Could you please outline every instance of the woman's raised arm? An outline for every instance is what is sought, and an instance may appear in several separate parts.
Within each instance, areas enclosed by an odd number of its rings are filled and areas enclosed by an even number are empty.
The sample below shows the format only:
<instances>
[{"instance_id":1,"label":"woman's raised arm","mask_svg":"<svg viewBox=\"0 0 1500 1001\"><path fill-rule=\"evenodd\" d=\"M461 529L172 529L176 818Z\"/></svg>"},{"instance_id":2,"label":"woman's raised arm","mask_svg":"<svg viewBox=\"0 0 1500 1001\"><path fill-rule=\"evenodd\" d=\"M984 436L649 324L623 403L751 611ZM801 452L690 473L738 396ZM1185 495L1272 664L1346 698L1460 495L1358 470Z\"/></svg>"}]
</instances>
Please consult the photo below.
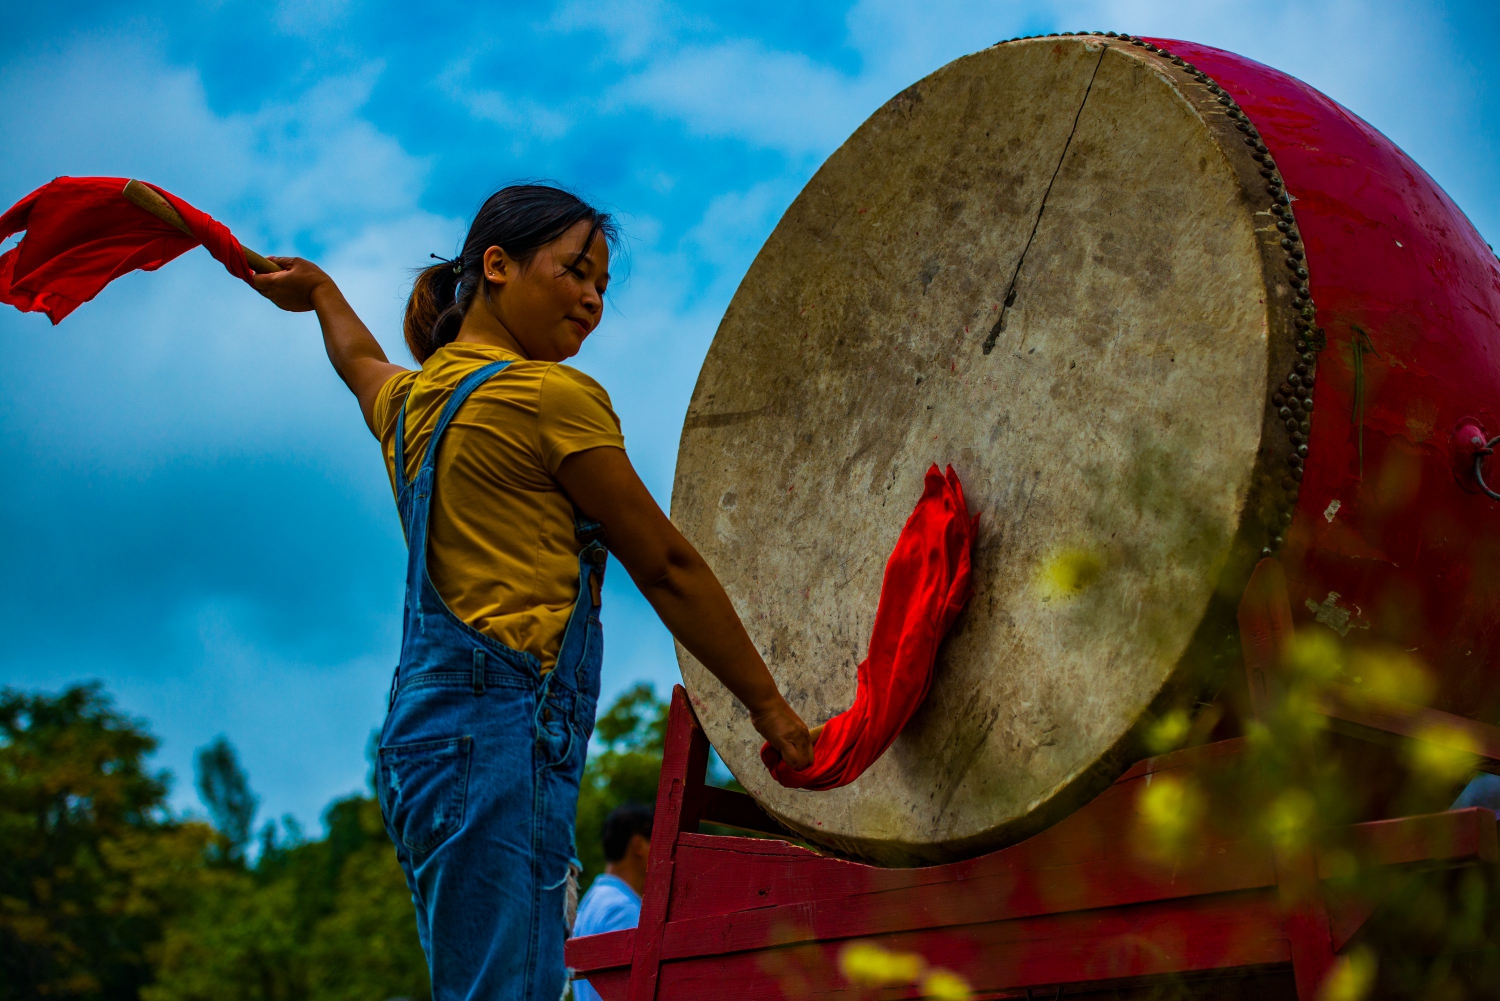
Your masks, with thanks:
<instances>
[{"instance_id":1,"label":"woman's raised arm","mask_svg":"<svg viewBox=\"0 0 1500 1001\"><path fill-rule=\"evenodd\" d=\"M603 524L609 549L618 558L670 631L694 657L721 681L750 712L753 725L795 770L812 763L813 738L804 722L786 702L710 566L671 523L637 475L623 449L599 446L567 457L556 475L565 492L585 515Z\"/></svg>"},{"instance_id":2,"label":"woman's raised arm","mask_svg":"<svg viewBox=\"0 0 1500 1001\"><path fill-rule=\"evenodd\" d=\"M406 369L389 361L380 345L354 311L331 278L312 262L299 258L271 257L284 271L254 276L255 289L283 310L297 312L316 311L321 327L328 356L334 368L357 399L366 423L374 434L373 409L377 394L386 381Z\"/></svg>"}]
</instances>

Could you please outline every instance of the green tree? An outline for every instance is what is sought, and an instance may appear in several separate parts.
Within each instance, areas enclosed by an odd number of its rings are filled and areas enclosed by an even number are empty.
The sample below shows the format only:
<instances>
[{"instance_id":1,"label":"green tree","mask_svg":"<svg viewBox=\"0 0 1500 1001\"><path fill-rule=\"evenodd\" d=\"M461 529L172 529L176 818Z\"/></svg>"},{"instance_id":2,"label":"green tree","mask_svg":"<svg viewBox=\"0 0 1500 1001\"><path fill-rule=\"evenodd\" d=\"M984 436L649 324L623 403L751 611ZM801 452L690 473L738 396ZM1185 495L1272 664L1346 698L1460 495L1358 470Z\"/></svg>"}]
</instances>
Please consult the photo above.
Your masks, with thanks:
<instances>
[{"instance_id":1,"label":"green tree","mask_svg":"<svg viewBox=\"0 0 1500 1001\"><path fill-rule=\"evenodd\" d=\"M69 998L132 999L151 976L151 957L164 923L193 886L211 833L204 825L173 823L164 808L169 776L149 771L144 762L157 743L142 723L118 713L98 684L74 686L55 696L0 689L0 999Z\"/></svg>"},{"instance_id":2,"label":"green tree","mask_svg":"<svg viewBox=\"0 0 1500 1001\"><path fill-rule=\"evenodd\" d=\"M279 838L270 824L262 834L262 849L253 866L223 866L203 883L191 909L166 929L155 983L141 990L142 1001L381 1001L392 997L427 998L429 991L425 961L418 942L411 899L383 826L378 805L370 796L352 796L332 802L324 814L326 838L302 841L294 826L282 825L290 834Z\"/></svg>"},{"instance_id":3,"label":"green tree","mask_svg":"<svg viewBox=\"0 0 1500 1001\"><path fill-rule=\"evenodd\" d=\"M576 832L578 854L583 866L582 886L586 886L605 868L601 840L604 819L615 806L631 801L654 805L661 768L668 704L656 695L651 684L642 682L623 692L596 722L595 737L598 746L587 763L581 784Z\"/></svg>"},{"instance_id":4,"label":"green tree","mask_svg":"<svg viewBox=\"0 0 1500 1001\"><path fill-rule=\"evenodd\" d=\"M225 837L228 859L241 859L250 839L253 820L258 806L258 799L251 790L248 777L241 766L235 748L221 735L210 744L198 750L195 757L196 787L215 828Z\"/></svg>"}]
</instances>

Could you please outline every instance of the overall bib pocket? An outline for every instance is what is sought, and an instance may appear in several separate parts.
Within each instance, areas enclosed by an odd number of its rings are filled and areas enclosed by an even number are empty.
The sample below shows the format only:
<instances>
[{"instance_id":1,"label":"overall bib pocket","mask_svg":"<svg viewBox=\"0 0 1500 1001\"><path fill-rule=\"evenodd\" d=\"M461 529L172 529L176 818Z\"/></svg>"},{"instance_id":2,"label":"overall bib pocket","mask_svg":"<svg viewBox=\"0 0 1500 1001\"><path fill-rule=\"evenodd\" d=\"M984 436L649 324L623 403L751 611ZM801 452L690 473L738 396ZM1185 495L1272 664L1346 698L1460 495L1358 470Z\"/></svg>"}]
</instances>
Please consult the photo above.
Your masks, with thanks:
<instances>
[{"instance_id":1,"label":"overall bib pocket","mask_svg":"<svg viewBox=\"0 0 1500 1001\"><path fill-rule=\"evenodd\" d=\"M381 748L378 753L377 794L388 831L392 839L416 855L426 855L462 827L465 811L473 738L466 736L448 740L420 742Z\"/></svg>"}]
</instances>

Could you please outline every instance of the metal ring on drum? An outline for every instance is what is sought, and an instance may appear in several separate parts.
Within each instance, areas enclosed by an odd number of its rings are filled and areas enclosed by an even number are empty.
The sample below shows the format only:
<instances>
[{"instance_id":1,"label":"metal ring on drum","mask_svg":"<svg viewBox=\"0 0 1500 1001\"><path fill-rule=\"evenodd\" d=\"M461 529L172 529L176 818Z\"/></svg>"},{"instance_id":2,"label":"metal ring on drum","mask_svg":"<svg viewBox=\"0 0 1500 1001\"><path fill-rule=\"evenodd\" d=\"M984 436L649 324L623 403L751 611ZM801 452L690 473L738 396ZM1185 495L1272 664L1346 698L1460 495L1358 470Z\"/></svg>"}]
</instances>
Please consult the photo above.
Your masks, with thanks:
<instances>
[{"instance_id":1,"label":"metal ring on drum","mask_svg":"<svg viewBox=\"0 0 1500 1001\"><path fill-rule=\"evenodd\" d=\"M1493 453L1496 445L1500 443L1500 435L1484 443L1483 447L1476 451L1474 461L1474 476L1480 488L1486 495L1495 500L1500 500L1500 494L1489 487L1483 477L1483 463L1485 458Z\"/></svg>"}]
</instances>

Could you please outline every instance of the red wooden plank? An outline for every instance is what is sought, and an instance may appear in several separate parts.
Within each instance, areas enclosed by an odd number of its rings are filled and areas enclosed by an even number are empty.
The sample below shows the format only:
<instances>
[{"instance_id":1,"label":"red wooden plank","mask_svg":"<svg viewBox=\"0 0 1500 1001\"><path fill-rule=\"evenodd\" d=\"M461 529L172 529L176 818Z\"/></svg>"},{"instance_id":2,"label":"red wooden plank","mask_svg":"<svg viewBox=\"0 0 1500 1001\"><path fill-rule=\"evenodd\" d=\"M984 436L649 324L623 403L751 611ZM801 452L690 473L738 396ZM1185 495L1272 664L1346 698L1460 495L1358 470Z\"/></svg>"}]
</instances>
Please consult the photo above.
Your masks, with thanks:
<instances>
[{"instance_id":1,"label":"red wooden plank","mask_svg":"<svg viewBox=\"0 0 1500 1001\"><path fill-rule=\"evenodd\" d=\"M872 868L861 864L833 858L783 840L764 838L752 838L729 835L719 835L684 833L679 836L679 845L691 847L728 851L748 857L771 857L789 859L810 860L827 863L831 866L857 866L861 868Z\"/></svg>"},{"instance_id":2,"label":"red wooden plank","mask_svg":"<svg viewBox=\"0 0 1500 1001\"><path fill-rule=\"evenodd\" d=\"M1318 859L1312 849L1274 852L1284 920L1283 926L1290 948L1298 1001L1318 1001L1323 984L1335 960L1331 921L1318 879Z\"/></svg>"},{"instance_id":3,"label":"red wooden plank","mask_svg":"<svg viewBox=\"0 0 1500 1001\"><path fill-rule=\"evenodd\" d=\"M1257 717L1265 717L1271 699L1270 680L1279 668L1293 635L1293 625L1284 569L1277 559L1269 557L1259 561L1244 589L1238 611L1238 622L1252 710Z\"/></svg>"},{"instance_id":4,"label":"red wooden plank","mask_svg":"<svg viewBox=\"0 0 1500 1001\"><path fill-rule=\"evenodd\" d=\"M779 904L922 886L965 885L988 877L1014 881L1017 871L1057 869L1122 859L1127 868L1143 865L1131 834L1138 819L1137 800L1155 775L1178 768L1192 769L1200 782L1216 783L1214 772L1232 768L1245 745L1239 740L1202 747L1157 757L1133 779L1119 782L1081 810L1025 842L979 858L946 865L909 869L887 869L836 859L781 842L684 834L679 837L682 861L673 890L673 918L699 917ZM1243 837L1209 831L1202 834L1202 851L1227 855L1237 852L1220 848ZM770 852L782 860L778 865L752 866L750 859ZM1056 895L1069 900L1076 896L1070 886L1058 882ZM747 856L743 859L725 858L724 850ZM1219 818L1226 827L1239 827L1231 818Z\"/></svg>"},{"instance_id":5,"label":"red wooden plank","mask_svg":"<svg viewBox=\"0 0 1500 1001\"><path fill-rule=\"evenodd\" d=\"M591 974L586 978L591 986L601 997L604 1001L624 1001L628 997L630 980L630 971L627 967L606 972Z\"/></svg>"},{"instance_id":6,"label":"red wooden plank","mask_svg":"<svg viewBox=\"0 0 1500 1001\"><path fill-rule=\"evenodd\" d=\"M1289 962L1290 951L1281 931L1281 913L1270 890L1192 900L883 936L872 940L888 950L919 953L931 964L959 973L979 994L1020 991L1028 987L1075 985L1231 968L1257 968ZM668 961L662 971L662 995L675 1001L750 1001L857 996L838 971L838 955L846 942L825 940L794 946ZM911 997L915 993L907 990L880 996Z\"/></svg>"},{"instance_id":7,"label":"red wooden plank","mask_svg":"<svg viewBox=\"0 0 1500 1001\"><path fill-rule=\"evenodd\" d=\"M1271 886L1277 882L1274 862L1259 842L1249 838L1200 844L1179 854L1170 867L1134 853L1127 838L1115 838L1116 854L1081 853L1066 861L1037 865L1034 855L1009 850L988 856L985 867L945 866L924 870L886 870L828 858L779 842L685 834L680 840L676 888L679 897L697 900L697 908L675 905L661 954L675 956L759 948L772 941L787 942L788 928L804 928L811 937L852 937L1182 898ZM1346 838L1370 864L1458 863L1496 858L1496 826L1488 812L1477 809L1353 825ZM1303 941L1321 941L1320 918L1310 913L1297 930ZM707 910L708 899L716 899L721 910ZM1318 876L1327 878L1326 866L1318 865Z\"/></svg>"},{"instance_id":8,"label":"red wooden plank","mask_svg":"<svg viewBox=\"0 0 1500 1001\"><path fill-rule=\"evenodd\" d=\"M1034 869L1019 867L940 883L854 893L830 892L822 885L790 880L785 861L751 865L727 852L710 861L711 851L683 849L682 867L697 874L708 872L723 890L743 899L746 885L767 889L760 906L735 913L675 919L668 924L662 947L663 958L756 949L774 943L868 936L1132 904L1272 886L1276 876L1263 847L1247 839L1201 846L1166 866L1147 858L1113 858Z\"/></svg>"},{"instance_id":9,"label":"red wooden plank","mask_svg":"<svg viewBox=\"0 0 1500 1001\"><path fill-rule=\"evenodd\" d=\"M569 939L565 944L565 964L575 971L597 971L615 967L629 967L635 947L636 929L626 929Z\"/></svg>"},{"instance_id":10,"label":"red wooden plank","mask_svg":"<svg viewBox=\"0 0 1500 1001\"><path fill-rule=\"evenodd\" d=\"M1448 746L1458 746L1476 753L1479 759L1476 767L1500 775L1500 728L1463 717L1418 705L1380 697L1358 687L1343 685L1330 685L1321 695L1316 709L1324 715L1354 727L1356 731L1373 731L1418 740L1428 740Z\"/></svg>"},{"instance_id":11,"label":"red wooden plank","mask_svg":"<svg viewBox=\"0 0 1500 1001\"><path fill-rule=\"evenodd\" d=\"M1350 839L1356 852L1369 863L1388 865L1409 865L1419 867L1495 863L1500 854L1497 844L1497 827L1493 814L1481 808L1470 809L1372 822L1356 826ZM1389 890L1376 897L1342 892L1331 886L1324 886L1334 950L1342 952L1383 901ZM1319 877L1328 878L1328 867L1320 860Z\"/></svg>"},{"instance_id":12,"label":"red wooden plank","mask_svg":"<svg viewBox=\"0 0 1500 1001\"><path fill-rule=\"evenodd\" d=\"M1493 863L1500 859L1495 815L1487 809L1475 807L1432 814L1403 817L1359 824L1350 828L1352 848L1362 858L1374 864L1395 865L1420 863L1459 864L1474 862ZM1328 878L1327 866L1319 864L1319 878Z\"/></svg>"},{"instance_id":13,"label":"red wooden plank","mask_svg":"<svg viewBox=\"0 0 1500 1001\"><path fill-rule=\"evenodd\" d=\"M693 714L683 686L673 687L656 806L646 882L636 939L628 995L629 1001L655 1001L664 929L669 913L679 834L697 827L709 745Z\"/></svg>"},{"instance_id":14,"label":"red wooden plank","mask_svg":"<svg viewBox=\"0 0 1500 1001\"><path fill-rule=\"evenodd\" d=\"M1239 737L1186 748L1143 759L1133 765L1116 780L1116 784L1128 782L1152 774L1177 769L1199 769L1225 758L1233 758L1241 756L1246 752L1247 744L1246 738Z\"/></svg>"}]
</instances>

